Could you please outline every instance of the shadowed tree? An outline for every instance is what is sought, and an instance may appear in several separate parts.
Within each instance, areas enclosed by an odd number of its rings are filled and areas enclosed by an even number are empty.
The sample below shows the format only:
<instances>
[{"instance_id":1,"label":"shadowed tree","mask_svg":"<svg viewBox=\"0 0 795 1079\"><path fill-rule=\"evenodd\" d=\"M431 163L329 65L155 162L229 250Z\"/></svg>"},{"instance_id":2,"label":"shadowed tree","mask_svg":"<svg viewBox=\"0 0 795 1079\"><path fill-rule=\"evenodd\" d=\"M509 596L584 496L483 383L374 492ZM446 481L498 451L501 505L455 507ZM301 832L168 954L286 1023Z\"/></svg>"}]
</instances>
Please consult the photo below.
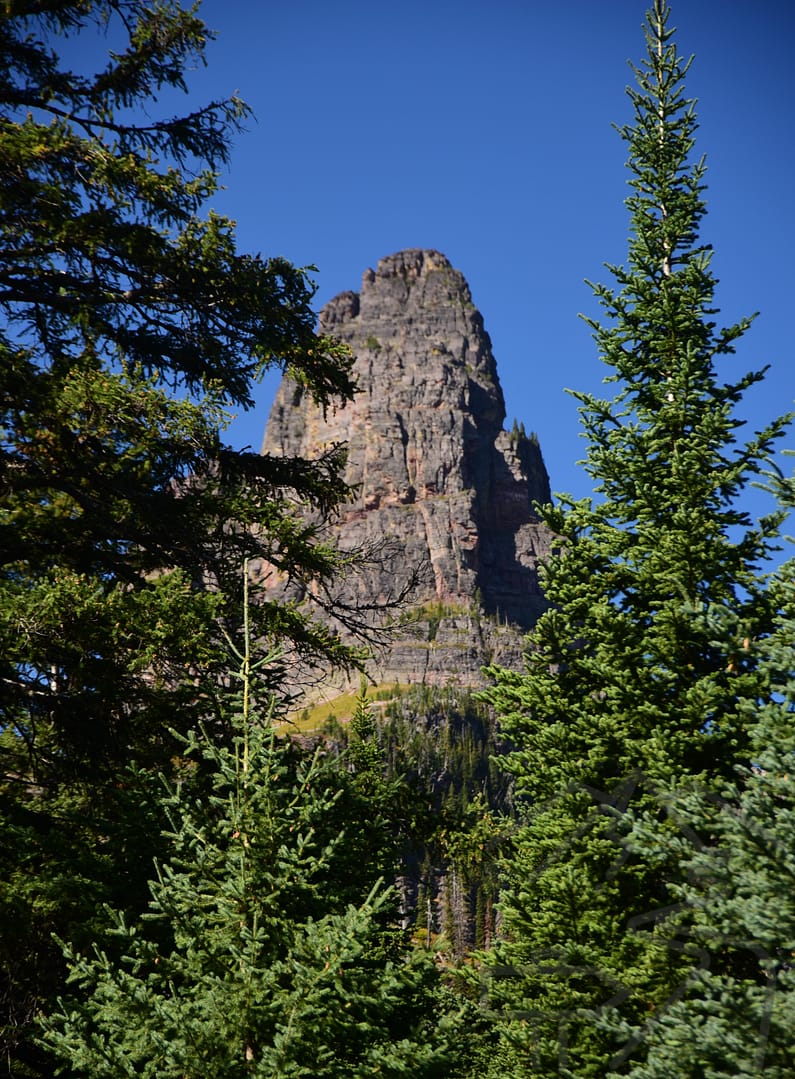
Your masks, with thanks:
<instances>
[{"instance_id":1,"label":"shadowed tree","mask_svg":"<svg viewBox=\"0 0 795 1079\"><path fill-rule=\"evenodd\" d=\"M197 15L170 0L154 5L138 0L7 3L0 19L0 622L0 800L5 818L0 863L8 904L0 929L4 1054L15 1076L41 1074L35 1053L23 1041L31 1018L60 979L60 962L50 947L50 931L90 940L100 898L141 899L144 867L160 834L146 770L166 769L179 747L169 728L191 728L199 715L212 722L215 689L225 662L218 625L234 626L240 607L240 567L245 557L303 585L324 584L347 559L318 537L323 520L348 493L339 475L343 451L333 448L323 460L273 459L225 447L222 436L229 409L249 408L260 376L271 366L289 371L322 404L351 396L350 361L344 349L316 333L308 275L286 262L237 252L232 222L202 210L247 110L235 97L180 115L167 112L191 65L202 61L208 32ZM355 654L297 603L274 604L261 596L251 609L258 639L287 642L303 653L351 663ZM139 790L120 777L131 758L142 768ZM215 733L224 734L225 717L215 710Z\"/></svg>"}]
</instances>

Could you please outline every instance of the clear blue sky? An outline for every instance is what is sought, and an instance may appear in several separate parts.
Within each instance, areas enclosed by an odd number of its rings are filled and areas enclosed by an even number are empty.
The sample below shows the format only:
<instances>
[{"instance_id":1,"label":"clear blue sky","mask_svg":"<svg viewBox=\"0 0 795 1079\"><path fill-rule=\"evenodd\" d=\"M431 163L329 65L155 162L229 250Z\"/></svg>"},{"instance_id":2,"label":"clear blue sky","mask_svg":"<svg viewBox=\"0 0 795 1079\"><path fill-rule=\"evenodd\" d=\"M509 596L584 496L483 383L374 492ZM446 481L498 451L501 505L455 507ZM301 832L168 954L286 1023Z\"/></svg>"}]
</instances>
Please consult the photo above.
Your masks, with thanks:
<instances>
[{"instance_id":1,"label":"clear blue sky","mask_svg":"<svg viewBox=\"0 0 795 1079\"><path fill-rule=\"evenodd\" d=\"M642 58L645 0L422 0L273 0L205 0L200 13L219 36L209 49L209 66L190 83L195 100L239 91L257 117L237 142L223 192L211 204L237 221L241 248L317 266L318 306L340 291L359 287L363 271L385 255L410 246L439 248L467 278L493 343L508 413L538 433L554 490L587 495L591 482L576 462L583 454L575 402L563 388L598 389L604 372L580 312L596 312L584 279L608 280L602 263L624 261L627 235L625 145L610 125L631 119L625 88L632 78L627 61ZM793 404L793 253L795 249L795 62L795 4L790 0L673 0L672 11L681 53L696 55L687 90L698 99L699 151L707 156L708 209L702 236L714 245L722 323L759 310L761 315L726 370L728 378L757 365L772 364L765 386L752 391L741 411L753 429ZM256 410L237 418L228 434L234 445L259 447L276 383L264 381Z\"/></svg>"}]
</instances>

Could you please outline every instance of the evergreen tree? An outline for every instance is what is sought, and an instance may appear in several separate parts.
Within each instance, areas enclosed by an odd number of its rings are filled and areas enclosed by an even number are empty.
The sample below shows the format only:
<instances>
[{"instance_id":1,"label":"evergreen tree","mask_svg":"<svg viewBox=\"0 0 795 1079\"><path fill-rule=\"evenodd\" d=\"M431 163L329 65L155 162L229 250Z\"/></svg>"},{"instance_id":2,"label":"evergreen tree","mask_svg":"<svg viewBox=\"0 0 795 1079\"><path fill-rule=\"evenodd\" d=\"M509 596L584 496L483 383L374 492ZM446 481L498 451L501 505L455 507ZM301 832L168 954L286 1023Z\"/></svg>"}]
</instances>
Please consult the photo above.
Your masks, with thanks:
<instances>
[{"instance_id":1,"label":"evergreen tree","mask_svg":"<svg viewBox=\"0 0 795 1079\"><path fill-rule=\"evenodd\" d=\"M146 882L140 874L157 845L161 823L146 805L151 779L180 749L169 728L215 717L214 732L226 736L213 699L225 660L218 626L238 619L241 563L249 557L256 572L320 585L334 574L340 556L317 536L324 516L346 497L339 449L320 460L274 459L233 451L221 440L228 410L252 406L254 385L269 366L288 370L322 403L351 395L350 361L344 349L316 333L308 275L285 261L238 253L231 221L202 210L247 109L238 99L209 103L186 116L168 115L158 101L185 87L185 71L202 60L208 31L194 13L172 0L45 0L34 4L6 4L0 17L0 518L0 806L3 816L0 868L5 906L0 917L1 1057L15 1076L49 1073L25 1040L31 1017L59 983L62 961L49 945L52 930L78 942L92 939L99 902L138 903ZM303 653L352 661L354 654L296 603L275 604L262 597L252 610L259 639L290 642ZM73 70L61 56L94 57L106 33L106 61L95 71ZM132 758L143 770L133 784L125 770Z\"/></svg>"},{"instance_id":2,"label":"evergreen tree","mask_svg":"<svg viewBox=\"0 0 795 1079\"><path fill-rule=\"evenodd\" d=\"M239 609L239 567L245 557L262 559L283 575L329 575L337 564L332 550L316 541L316 530L297 522L296 503L326 512L348 493L338 474L339 452L320 462L277 460L231 451L220 441L227 408L251 407L253 386L269 366L288 368L323 402L350 395L349 359L341 348L315 335L311 286L304 273L283 260L238 254L231 223L215 214L198 217L246 108L237 99L213 103L185 117L144 120L139 112L167 88L184 88L185 67L202 59L207 29L178 3L75 2L15 6L0 22L0 136L4 166L0 187L0 325L3 495L0 521L3 714L43 750L53 736L71 764L127 751L131 727L156 712L160 690L171 709L174 672L212 663L211 635L219 612L232 619ZM59 34L90 36L101 29L124 38L96 74L75 73L62 65L50 39ZM294 609L259 605L260 630L324 652L331 647L328 631L310 625Z\"/></svg>"},{"instance_id":3,"label":"evergreen tree","mask_svg":"<svg viewBox=\"0 0 795 1079\"><path fill-rule=\"evenodd\" d=\"M179 786L169 788L164 798L170 823L169 856L151 883L151 901L145 918L133 922L117 911L114 932L121 940L120 959L114 961L98 949L93 957L69 954L75 996L44 1021L45 1040L62 1060L86 1079L130 1077L217 1079L250 1076L427 1076L444 1074L445 1044L444 1020L432 993L437 979L432 961L384 932L381 915L391 896L381 881L347 905L323 885L347 837L344 830L330 837L324 820L336 798L320 775L319 757L296 759L252 701L255 674L270 658L253 663L247 635L239 673L240 690L231 749L202 734L188 738L186 756L199 775L209 768L211 793L186 770Z\"/></svg>"},{"instance_id":4,"label":"evergreen tree","mask_svg":"<svg viewBox=\"0 0 795 1079\"><path fill-rule=\"evenodd\" d=\"M652 1024L626 1034L643 1039L650 1046L647 1060L630 1072L635 1079L725 1079L742 1076L783 1079L795 1073L795 973L791 967L795 941L795 723L795 561L790 561L779 570L770 587L780 613L773 633L752 645L765 678L759 700L744 702L750 733L749 757L733 778L712 799L692 795L676 803L677 816L687 825L686 833L710 839L696 849L682 841L688 877L675 894L681 905L667 928L699 953L699 964L686 985L686 994ZM784 500L790 508L795 504L795 485L784 485Z\"/></svg>"},{"instance_id":5,"label":"evergreen tree","mask_svg":"<svg viewBox=\"0 0 795 1079\"><path fill-rule=\"evenodd\" d=\"M544 508L544 519L561 538L560 551L546 566L545 590L551 606L531 635L525 673L495 669L492 701L517 749L509 758L522 818L502 903L506 939L491 958L490 1004L502 1014L506 1050L499 1067L525 1075L604 1076L643 1051L622 1025L639 1026L677 992L695 961L684 948L676 948L661 927L684 871L676 847L677 824L666 811L671 790L691 786L715 789L750 752L743 700L755 699L763 677L746 642L770 630L769 603L757 578L779 520L773 515L756 527L738 503L746 486L763 467L786 420L778 420L743 444L737 442L737 404L763 371L725 381L719 373L751 319L720 330L716 325L710 248L698 238L704 204L704 160L694 158L695 111L683 92L687 68L673 43L667 4L655 0L646 25L647 57L635 71L638 87L629 91L635 120L619 130L629 149L631 236L627 266L609 267L617 287L593 286L607 321L589 321L614 394L610 400L577 393L588 449L585 464L599 498ZM655 827L655 850L629 849L626 836L644 823Z\"/></svg>"},{"instance_id":6,"label":"evergreen tree","mask_svg":"<svg viewBox=\"0 0 795 1079\"><path fill-rule=\"evenodd\" d=\"M367 695L366 679L362 678L359 695L356 700L356 707L349 726L348 758L364 790L369 791L381 785L384 764L381 750L378 743L377 726Z\"/></svg>"},{"instance_id":7,"label":"evergreen tree","mask_svg":"<svg viewBox=\"0 0 795 1079\"><path fill-rule=\"evenodd\" d=\"M476 945L491 943L495 927L494 901L497 894L499 852L511 828L502 815L511 811L509 786L495 764L499 750L494 714L468 691L453 687L422 686L405 690L388 703L378 725L379 738L385 749L387 773L394 781L403 776L404 783L395 786L404 803L400 808L406 909L415 911L421 939L429 943L438 932L444 936L433 945L447 952L450 962L462 961Z\"/></svg>"}]
</instances>

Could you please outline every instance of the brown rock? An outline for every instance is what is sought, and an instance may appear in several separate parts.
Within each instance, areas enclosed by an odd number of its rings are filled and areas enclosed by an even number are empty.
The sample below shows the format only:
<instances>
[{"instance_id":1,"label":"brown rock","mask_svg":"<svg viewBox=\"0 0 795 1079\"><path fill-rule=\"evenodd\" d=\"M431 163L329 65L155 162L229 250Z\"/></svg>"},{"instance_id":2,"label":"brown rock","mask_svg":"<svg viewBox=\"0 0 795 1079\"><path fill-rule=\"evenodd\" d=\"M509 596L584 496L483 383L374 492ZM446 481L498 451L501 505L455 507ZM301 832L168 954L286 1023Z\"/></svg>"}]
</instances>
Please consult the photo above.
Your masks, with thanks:
<instances>
[{"instance_id":1,"label":"brown rock","mask_svg":"<svg viewBox=\"0 0 795 1079\"><path fill-rule=\"evenodd\" d=\"M373 660L371 674L378 681L480 684L480 668L492 659L511 665L520 663L522 636L545 607L536 572L553 539L531 510L533 503L549 501L549 481L538 444L518 430L504 431L505 406L490 342L463 276L437 251L408 250L381 260L376 271L366 270L360 293L343 292L321 311L320 328L351 345L359 389L354 401L325 415L292 381L285 379L277 392L263 442L262 453L316 457L332 442L348 443L346 480L357 492L334 526L335 536L345 550L385 542L392 555L343 583L344 601L360 607L387 602L413 567L427 567L423 582L415 589L397 635Z\"/></svg>"}]
</instances>

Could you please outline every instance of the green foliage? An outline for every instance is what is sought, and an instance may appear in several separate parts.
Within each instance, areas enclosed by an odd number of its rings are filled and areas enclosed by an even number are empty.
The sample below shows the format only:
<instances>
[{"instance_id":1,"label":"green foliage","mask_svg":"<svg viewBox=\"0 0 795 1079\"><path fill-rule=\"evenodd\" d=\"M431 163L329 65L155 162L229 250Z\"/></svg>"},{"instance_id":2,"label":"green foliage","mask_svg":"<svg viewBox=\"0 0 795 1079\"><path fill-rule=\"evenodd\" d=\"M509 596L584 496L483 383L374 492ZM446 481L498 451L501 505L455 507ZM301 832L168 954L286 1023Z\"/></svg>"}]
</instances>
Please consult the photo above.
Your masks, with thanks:
<instances>
[{"instance_id":1,"label":"green foliage","mask_svg":"<svg viewBox=\"0 0 795 1079\"><path fill-rule=\"evenodd\" d=\"M691 976L685 995L645 1028L627 1031L627 1036L644 1039L649 1045L648 1058L629 1073L637 1079L684 1077L711 1079L763 1075L783 1079L795 1071L795 1047L792 1036L795 1019L795 979L792 968L795 915L792 887L795 859L795 561L781 567L769 589L781 615L772 634L753 644L765 682L759 700L743 703L750 731L749 760L737 767L735 776L710 798L696 793L676 799L675 810L682 823L687 876L675 894L680 903L666 925L667 933L699 954L698 970ZM791 480L781 488L784 502L790 509L795 503L795 489ZM638 836L636 842L654 843L654 837Z\"/></svg>"},{"instance_id":2,"label":"green foliage","mask_svg":"<svg viewBox=\"0 0 795 1079\"><path fill-rule=\"evenodd\" d=\"M160 831L164 824L157 800L160 784L150 772L131 769L109 790L101 791L74 785L38 791L38 797L23 797L11 777L0 792L0 811L4 825L0 831L0 904L3 914L0 960L0 980L3 986L3 1073L18 1078L53 1074L53 1062L31 1044L32 1025L48 996L64 983L65 963L52 934L57 933L86 951L105 938L104 903L143 907L147 894L145 874L154 853L161 848ZM11 756L16 749L13 736L6 732L1 736Z\"/></svg>"},{"instance_id":3,"label":"green foliage","mask_svg":"<svg viewBox=\"0 0 795 1079\"><path fill-rule=\"evenodd\" d=\"M247 643L240 657L238 708L231 720L234 734L231 747L222 747L204 733L187 737L185 755L194 765L162 796L170 824L167 855L150 884L151 898L144 918L132 920L117 910L112 917L117 959L100 950L82 956L66 945L73 996L43 1021L44 1040L59 1058L84 1077L146 1076L175 1079L243 1076L440 1075L445 1059L445 1024L432 995L436 979L432 961L408 950L398 934L384 930L391 892L378 880L361 894L363 873L345 859L349 893L359 885L360 894L349 902L328 884L341 872L337 862L357 821L339 822L334 809L341 792L330 787L319 755L303 760L275 737L273 726L252 701L255 671L270 661L268 656L253 664Z\"/></svg>"},{"instance_id":4,"label":"green foliage","mask_svg":"<svg viewBox=\"0 0 795 1079\"><path fill-rule=\"evenodd\" d=\"M350 835L345 850L355 876L359 862L380 866L384 877L398 880L400 913L405 923L415 926L415 942L444 955L446 962L457 963L474 947L488 945L495 934L498 853L506 841L505 813L510 802L505 781L491 764L498 745L492 713L467 690L429 686L381 688L370 700L364 682L354 703L348 694L311 712L306 725L317 732L319 717L338 704L355 713L345 725L329 715L321 734L346 769L351 789L336 803L342 829L352 818L359 821L357 833Z\"/></svg>"},{"instance_id":5,"label":"green foliage","mask_svg":"<svg viewBox=\"0 0 795 1079\"><path fill-rule=\"evenodd\" d=\"M14 893L6 889L0 927L0 964L9 986L3 997L3 1053L18 1074L49 1074L50 1068L25 1041L30 1016L58 986L60 963L47 944L52 928L69 937L103 900L120 903L140 893L142 879L130 886L127 849L156 853L160 822L120 819L127 764L169 772L180 745L169 728L189 729L203 716L219 738L229 733L214 700L224 671L223 633L239 620L240 565L247 558L301 587L331 578L343 557L318 535L325 516L347 495L339 447L317 462L234 452L221 440L229 409L251 407L255 383L269 367L285 369L322 405L353 393L348 350L315 332L312 282L288 262L238 253L231 221L201 211L247 109L239 100L212 102L186 116L167 115L160 105L202 58L208 32L198 17L172 0L153 5L140 0L48 2L6 5L0 27L0 412L0 702L2 721L0 796L15 846L3 844L3 870L22 896L47 895L20 922ZM356 655L303 606L262 601L253 606L257 637L268 643L287 641L302 654L351 664ZM97 70L72 70L60 55L94 56L106 33L108 52ZM78 898L62 883L72 875L85 883Z\"/></svg>"},{"instance_id":6,"label":"green foliage","mask_svg":"<svg viewBox=\"0 0 795 1079\"><path fill-rule=\"evenodd\" d=\"M365 791L376 786L382 778L382 755L377 736L377 725L368 701L366 680L362 679L360 692L356 702L356 708L350 723L348 758Z\"/></svg>"},{"instance_id":7,"label":"green foliage","mask_svg":"<svg viewBox=\"0 0 795 1079\"><path fill-rule=\"evenodd\" d=\"M585 464L600 498L545 508L544 518L561 538L561 551L546 567L544 589L551 606L531 635L525 674L496 669L492 701L518 750L508 758L522 818L503 907L507 937L491 961L490 1005L502 1014L507 1057L521 1074L594 1076L623 1072L644 1047L626 1032L642 1027L685 983L696 960L664 931L665 914L686 874L677 821L669 810L671 791L693 787L717 791L750 752L745 700L755 700L765 679L745 642L770 632L772 599L764 595L758 576L780 519L775 514L755 526L737 504L746 485L764 468L785 418L738 446L735 407L762 372L723 382L717 371L751 321L717 329L709 248L698 239L702 216L704 163L692 158L696 123L693 105L683 97L687 64L676 54L665 3L655 0L647 25L648 57L636 71L638 88L629 91L635 121L619 131L629 148L631 237L627 266L610 267L618 287L594 286L607 320L589 323L615 393L611 400L577 392L588 449ZM629 840L644 829L657 837L652 847Z\"/></svg>"},{"instance_id":8,"label":"green foliage","mask_svg":"<svg viewBox=\"0 0 795 1079\"><path fill-rule=\"evenodd\" d=\"M239 607L238 567L245 557L264 559L286 576L328 576L338 559L295 514L300 504L325 513L346 496L338 452L319 462L277 461L227 449L220 440L227 407L251 405L253 384L268 366L286 367L322 402L352 393L349 356L338 346L314 333L313 290L304 273L283 262L237 254L231 223L212 214L204 222L197 216L246 108L237 100L213 103L186 118L131 120L129 111L165 86L182 86L185 65L201 59L206 36L202 22L173 2L160 5L104 3L47 5L37 16L11 15L0 26L0 135L5 166L0 188L3 265L0 330L3 494L0 516L3 706L19 729L38 741L42 713L69 741L73 713L101 737L90 739L100 757L109 739L130 744L125 726L165 683L149 677L152 651L165 681L191 657L197 668L210 661L212 628L220 609L233 619ZM59 32L89 34L107 21L112 32L129 32L129 49L111 54L104 70L87 76L62 67L49 39ZM326 654L336 648L330 634L293 609L262 604L258 612L263 635L293 638L299 648ZM189 633L163 630L174 609L163 607L159 574L180 570ZM82 593L73 616L63 595L62 574L75 575ZM129 634L107 633L110 607L113 621L131 624Z\"/></svg>"},{"instance_id":9,"label":"green foliage","mask_svg":"<svg viewBox=\"0 0 795 1079\"><path fill-rule=\"evenodd\" d=\"M421 939L427 943L442 934L440 945L457 962L475 947L488 944L494 936L496 899L498 892L498 856L507 836L502 815L510 812L509 786L493 765L500 745L492 713L467 690L426 686L413 687L388 703L378 727L387 776L400 781L402 859L401 877L407 887L403 905L414 912Z\"/></svg>"}]
</instances>

